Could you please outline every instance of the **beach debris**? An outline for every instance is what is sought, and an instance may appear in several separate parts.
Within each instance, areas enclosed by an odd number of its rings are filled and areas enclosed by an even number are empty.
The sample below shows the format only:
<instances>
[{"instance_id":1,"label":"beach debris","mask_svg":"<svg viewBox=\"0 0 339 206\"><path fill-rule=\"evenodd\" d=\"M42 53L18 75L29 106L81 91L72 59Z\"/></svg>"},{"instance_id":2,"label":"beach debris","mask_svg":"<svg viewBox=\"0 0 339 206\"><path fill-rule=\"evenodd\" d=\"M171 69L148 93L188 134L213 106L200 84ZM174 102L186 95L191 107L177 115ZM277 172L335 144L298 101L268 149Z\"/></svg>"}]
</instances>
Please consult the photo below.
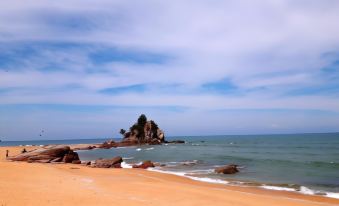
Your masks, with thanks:
<instances>
[{"instance_id":1,"label":"beach debris","mask_svg":"<svg viewBox=\"0 0 339 206\"><path fill-rule=\"evenodd\" d=\"M216 173L229 174L234 174L240 171L237 168L238 166L234 164L230 164L232 165L224 165L226 166L216 168L215 171Z\"/></svg>"},{"instance_id":2,"label":"beach debris","mask_svg":"<svg viewBox=\"0 0 339 206\"><path fill-rule=\"evenodd\" d=\"M93 167L100 168L121 168L122 157L118 156L110 159L99 159L95 160L95 162L93 166Z\"/></svg>"},{"instance_id":3,"label":"beach debris","mask_svg":"<svg viewBox=\"0 0 339 206\"><path fill-rule=\"evenodd\" d=\"M148 160L146 161L145 161L138 165L137 164L133 165L132 164L132 168L137 168L146 169L150 167L155 167L154 163Z\"/></svg>"},{"instance_id":4,"label":"beach debris","mask_svg":"<svg viewBox=\"0 0 339 206\"><path fill-rule=\"evenodd\" d=\"M57 146L51 146L47 148L41 148L26 152L15 156L9 157L8 156L8 160L17 161L25 161L30 163L35 162L43 163L58 162L71 163L75 160L80 160L78 154L72 150L71 150L69 146L59 145Z\"/></svg>"}]
</instances>

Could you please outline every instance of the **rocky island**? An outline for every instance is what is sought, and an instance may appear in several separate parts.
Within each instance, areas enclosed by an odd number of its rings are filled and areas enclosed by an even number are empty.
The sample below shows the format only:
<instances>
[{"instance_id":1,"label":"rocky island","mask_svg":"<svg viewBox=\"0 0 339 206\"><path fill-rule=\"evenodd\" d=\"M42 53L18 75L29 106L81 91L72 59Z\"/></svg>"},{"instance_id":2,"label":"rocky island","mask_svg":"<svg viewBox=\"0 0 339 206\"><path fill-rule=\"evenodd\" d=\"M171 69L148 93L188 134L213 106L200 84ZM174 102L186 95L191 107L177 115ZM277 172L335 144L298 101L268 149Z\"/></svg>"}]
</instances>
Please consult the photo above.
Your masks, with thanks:
<instances>
[{"instance_id":1,"label":"rocky island","mask_svg":"<svg viewBox=\"0 0 339 206\"><path fill-rule=\"evenodd\" d=\"M159 145L163 143L177 143L175 144L186 143L182 140L178 140L170 141L165 140L165 134L163 130L159 128L159 126L152 120L147 120L147 117L143 114L139 116L139 117L136 123L135 123L130 127L128 132L122 128L119 133L123 135L122 141L118 142L112 141L114 140L107 141L99 145L92 145L87 147L81 148L76 149L92 149L97 147L99 148L108 149L114 147L121 147L139 145L146 145L144 144L153 145Z\"/></svg>"},{"instance_id":2,"label":"rocky island","mask_svg":"<svg viewBox=\"0 0 339 206\"><path fill-rule=\"evenodd\" d=\"M133 144L160 144L165 142L165 135L164 133L152 119L148 121L146 116L142 113L135 124L131 126L129 132L123 132L126 130L122 129L121 128L120 133L124 135L122 142L127 142Z\"/></svg>"}]
</instances>

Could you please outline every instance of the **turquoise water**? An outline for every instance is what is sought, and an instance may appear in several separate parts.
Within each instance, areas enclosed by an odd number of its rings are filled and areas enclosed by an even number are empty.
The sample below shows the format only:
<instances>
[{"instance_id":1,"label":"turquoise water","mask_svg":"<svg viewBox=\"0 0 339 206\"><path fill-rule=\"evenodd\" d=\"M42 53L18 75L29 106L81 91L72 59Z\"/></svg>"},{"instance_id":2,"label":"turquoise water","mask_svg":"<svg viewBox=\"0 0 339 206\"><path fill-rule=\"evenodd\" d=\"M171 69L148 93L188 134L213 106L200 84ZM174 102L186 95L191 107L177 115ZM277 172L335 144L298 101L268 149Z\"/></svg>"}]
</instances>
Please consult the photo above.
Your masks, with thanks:
<instances>
[{"instance_id":1,"label":"turquoise water","mask_svg":"<svg viewBox=\"0 0 339 206\"><path fill-rule=\"evenodd\" d=\"M233 135L211 136L181 137L172 137L169 139L182 139L188 142L185 144L169 144L165 145L118 148L114 148L107 150L98 149L89 151L79 151L81 160L94 160L98 158L110 158L118 155L123 157L125 162L129 164L138 163L144 160L149 160L166 164L165 167L156 168L157 171L171 173L187 177L198 180L235 185L262 187L269 189L286 190L297 191L308 194L324 195L339 198L339 133L329 133L325 134L304 134L282 135ZM237 164L240 168L240 172L233 175L220 175L213 172L214 168L227 164ZM103 140L92 139L94 140L72 140L58 141L57 144L88 143L103 142ZM45 142L34 142L38 145L43 144L56 144L46 140ZM35 144L31 142L16 142L15 145L24 144ZM0 145L10 144L8 142L2 142Z\"/></svg>"},{"instance_id":2,"label":"turquoise water","mask_svg":"<svg viewBox=\"0 0 339 206\"><path fill-rule=\"evenodd\" d=\"M326 192L339 193L339 133L332 133L330 134L307 134L285 135L255 135L241 136L237 135L227 136L207 136L171 138L174 139L183 139L188 142L185 144L173 144L154 146L147 146L124 148L117 148L106 150L81 151L80 156L82 160L93 160L100 157L107 158L119 155L125 158L125 162L132 164L145 160L149 160L166 164L166 167L156 169L182 175L194 177L197 179L220 182L237 185L265 187L269 189L290 190L294 190L309 194L314 194L325 195ZM218 175L213 172L214 168L226 164L236 164L240 166L240 173L233 175ZM333 197L339 194L332 194Z\"/></svg>"}]
</instances>

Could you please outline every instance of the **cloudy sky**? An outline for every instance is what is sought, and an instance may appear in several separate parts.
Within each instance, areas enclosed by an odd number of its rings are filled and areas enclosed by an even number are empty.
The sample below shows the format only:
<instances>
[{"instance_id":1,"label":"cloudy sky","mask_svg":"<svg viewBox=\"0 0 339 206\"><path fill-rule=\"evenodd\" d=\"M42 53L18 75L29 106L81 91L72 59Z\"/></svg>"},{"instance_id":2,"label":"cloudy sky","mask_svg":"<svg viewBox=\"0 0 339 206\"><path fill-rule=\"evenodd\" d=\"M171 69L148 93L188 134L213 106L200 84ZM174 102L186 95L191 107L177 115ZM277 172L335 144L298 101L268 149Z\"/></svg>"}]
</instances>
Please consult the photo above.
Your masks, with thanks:
<instances>
[{"instance_id":1,"label":"cloudy sky","mask_svg":"<svg viewBox=\"0 0 339 206\"><path fill-rule=\"evenodd\" d=\"M40 130L46 130L43 138L50 139L117 137L119 128L128 128L142 112L158 123L168 135L245 134L315 132L328 132L339 131L339 1L333 0L226 0L222 1L180 0L163 1L141 0L61 0L55 1L39 0L0 1L0 140L39 139Z\"/></svg>"}]
</instances>

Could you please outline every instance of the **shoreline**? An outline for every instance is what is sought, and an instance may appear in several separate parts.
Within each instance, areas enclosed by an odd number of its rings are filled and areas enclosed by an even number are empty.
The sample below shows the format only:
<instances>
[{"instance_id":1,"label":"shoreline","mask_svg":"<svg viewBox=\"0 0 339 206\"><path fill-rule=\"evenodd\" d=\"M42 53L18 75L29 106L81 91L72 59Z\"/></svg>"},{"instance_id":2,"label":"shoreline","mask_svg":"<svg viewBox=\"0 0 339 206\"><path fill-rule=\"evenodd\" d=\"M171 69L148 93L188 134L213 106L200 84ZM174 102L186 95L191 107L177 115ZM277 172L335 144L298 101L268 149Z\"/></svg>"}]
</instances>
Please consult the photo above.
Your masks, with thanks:
<instances>
[{"instance_id":1,"label":"shoreline","mask_svg":"<svg viewBox=\"0 0 339 206\"><path fill-rule=\"evenodd\" d=\"M108 204L123 205L153 205L152 202L156 201L160 205L173 205L172 193L180 196L179 200L175 198L176 205L194 205L203 203L207 204L222 205L231 205L238 204L259 206L260 205L339 205L339 200L337 199L313 195L306 195L294 192L282 191L277 191L252 187L232 186L198 181L172 174L164 174L160 172L138 169L112 169L90 168L82 165L66 164L49 164L18 162L14 162L6 161L4 157L6 149L10 150L10 154L19 153L23 147L0 147L0 195L2 202L0 204L9 205L70 205L78 203L85 205L104 205ZM36 199L28 197L39 191L46 197ZM69 193L73 193L76 191L79 193L77 198L69 197ZM59 190L56 198L55 190L47 191L44 190L50 187ZM118 200L113 198L117 193L117 189L121 190L118 194L122 197ZM97 191L93 193L86 191L95 186ZM125 193L130 193L132 190L134 195L127 197L123 197ZM24 147L29 150L34 149L39 147ZM166 192L158 194L160 188ZM161 196L154 199L154 193ZM18 192L20 197L24 198L15 198ZM64 199L70 200L64 203ZM28 185L29 190L25 189ZM90 198L94 200L87 200Z\"/></svg>"},{"instance_id":2,"label":"shoreline","mask_svg":"<svg viewBox=\"0 0 339 206\"><path fill-rule=\"evenodd\" d=\"M339 200L337 199L313 195L306 195L294 192L269 190L265 189L252 187L232 186L198 181L183 177L171 174L164 174L160 172L138 169L111 169L91 168L80 165L66 164L50 164L15 162L10 162L5 160L5 149L10 150L10 154L19 153L23 147L16 147L0 147L0 165L1 169L0 174L0 196L3 196L1 204L10 205L23 205L20 199L10 195L18 192L22 186L32 185L33 189L41 192L47 197L54 192L43 191L50 186L58 186L63 181L62 188L66 188L70 187L75 190L86 190L87 187L93 187L95 184L98 190L105 190L108 196L116 194L116 185L119 188L125 188L124 191L135 191L135 195L146 201L144 204L148 206L147 198L151 198L153 193L159 195L159 187L166 191L169 196L165 196L161 193L161 198L158 200L160 205L171 205L171 192L176 192L183 189L183 194L180 195L182 199L190 199L184 205L194 205L194 203L206 202L206 204L225 205L222 200L230 202L234 201L240 204L249 205L264 205L269 203L276 205L335 205L339 204ZM73 175L79 185L74 189L71 182L64 182L62 178L67 178L69 174ZM141 204L138 200L122 198L121 205L128 201L128 205ZM29 195L34 191L24 190L20 192L20 197ZM62 194L54 201L59 202L69 196L66 194ZM43 182L36 185L36 183L44 179L45 176L56 180ZM28 205L37 205L36 200L30 199ZM103 198L99 192L92 195L99 199ZM112 200L106 199L102 205L108 204ZM44 201L44 205L54 205L53 203ZM197 192L193 194L186 194L188 190ZM198 198L197 194L205 196L205 199ZM25 147L26 149L30 150L38 147ZM253 198L260 202L252 204ZM192 201L191 198L197 198L197 200ZM35 174L28 179L30 174ZM168 187L173 188L168 192ZM221 200L216 202L214 198ZM119 205L115 201L114 205ZM23 170L28 172L22 173ZM63 205L71 205L69 204L60 204ZM100 182L100 186L96 184ZM151 191L149 195L147 191ZM177 205L181 205L179 201Z\"/></svg>"},{"instance_id":3,"label":"shoreline","mask_svg":"<svg viewBox=\"0 0 339 206\"><path fill-rule=\"evenodd\" d=\"M254 186L252 185L248 185L240 180L235 180L234 182L241 184L232 184L233 181L225 180L206 177L197 177L193 175L186 175L189 173L157 169L158 168L148 168L147 171L159 173L172 175L185 178L194 181L212 184L216 184L225 186L256 189L272 191L279 192L283 192L292 193L296 194L309 196L322 197L339 200L339 193L324 191L317 194L317 191L312 190L305 186L300 185L300 190L294 188L272 185L274 184L266 184L257 182L258 185ZM0 146L0 151L4 148L14 150L17 155L24 148L28 148L28 150L35 150L35 149L47 146L56 146L61 144L50 144L48 145L30 145L8 146ZM99 148L100 143L84 143L80 144L69 144L70 148L75 151L90 150L94 150L92 149L86 149L90 146L97 146L93 148L95 149L107 149L105 148ZM132 168L132 164L127 164L125 161L122 168L127 169ZM128 147L138 147L137 145ZM3 161L1 157L0 156L0 161ZM300 191L303 187L304 191ZM117 147L115 148L121 148ZM126 147L121 147L122 148Z\"/></svg>"},{"instance_id":4,"label":"shoreline","mask_svg":"<svg viewBox=\"0 0 339 206\"><path fill-rule=\"evenodd\" d=\"M240 183L241 184L233 184L229 181L227 180L217 179L206 177L199 177L188 175L184 175L187 173L182 172L182 174L179 172L175 172L169 171L150 168L149 167L148 171L152 171L167 174L173 175L186 178L192 180L200 182L204 182L212 184L216 184L228 186L232 187L249 188L259 189L263 190L274 191L281 191L285 192L298 194L310 196L323 197L339 200L339 193L337 193L325 191L326 195L314 194L314 191L305 186L299 186L305 191L300 191L294 188L289 187L277 186L261 183L255 182L251 182L251 185L242 184L245 183L240 180L232 180L232 181ZM250 186L254 184L258 184L255 186Z\"/></svg>"}]
</instances>

